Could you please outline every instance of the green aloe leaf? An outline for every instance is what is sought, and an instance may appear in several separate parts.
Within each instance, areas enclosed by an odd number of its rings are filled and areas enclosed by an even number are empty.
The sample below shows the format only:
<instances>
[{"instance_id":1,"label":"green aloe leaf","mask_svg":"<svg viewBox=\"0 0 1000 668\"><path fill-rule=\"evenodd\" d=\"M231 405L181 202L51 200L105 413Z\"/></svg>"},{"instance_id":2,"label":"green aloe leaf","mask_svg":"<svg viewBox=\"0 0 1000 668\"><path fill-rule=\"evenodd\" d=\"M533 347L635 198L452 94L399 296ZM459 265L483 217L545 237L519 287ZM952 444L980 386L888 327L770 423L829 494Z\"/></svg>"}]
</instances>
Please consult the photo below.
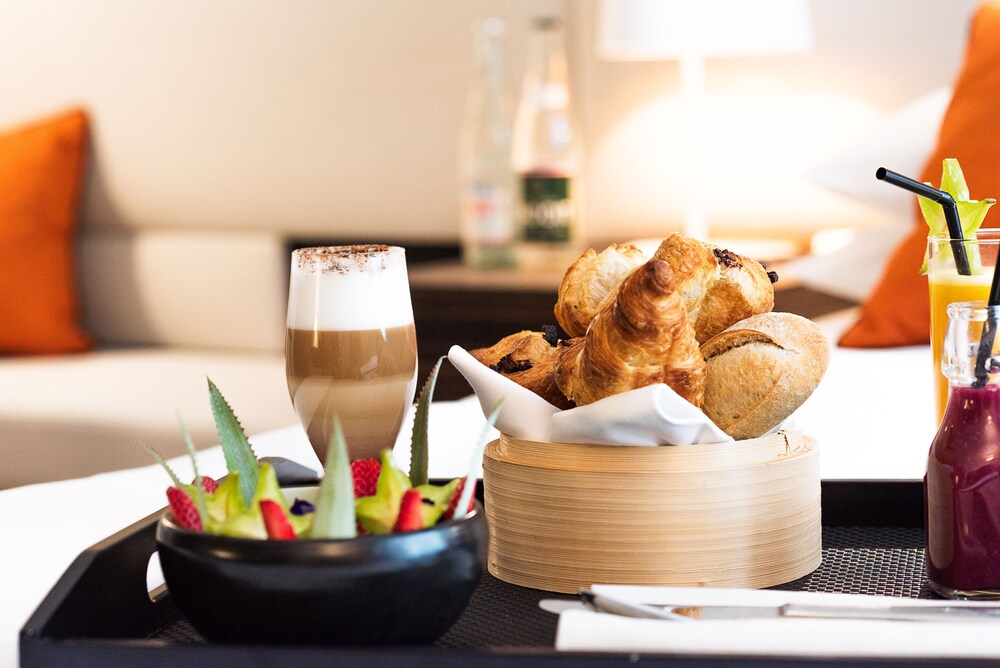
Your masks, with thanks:
<instances>
[{"instance_id":1,"label":"green aloe leaf","mask_svg":"<svg viewBox=\"0 0 1000 668\"><path fill-rule=\"evenodd\" d=\"M428 480L429 444L428 430L429 426L429 410L438 376L444 357L439 357L422 389L416 407L411 439L411 458L409 475L411 483L414 487L427 484Z\"/></svg>"},{"instance_id":2,"label":"green aloe leaf","mask_svg":"<svg viewBox=\"0 0 1000 668\"><path fill-rule=\"evenodd\" d=\"M195 445L189 431L178 412L177 417L178 423L185 441L187 451L191 461L194 474L193 494L195 505L200 517L203 529L207 530L209 525L209 516L205 494L201 475L198 468Z\"/></svg>"},{"instance_id":3,"label":"green aloe leaf","mask_svg":"<svg viewBox=\"0 0 1000 668\"><path fill-rule=\"evenodd\" d=\"M334 415L331 438L325 465L325 472L318 495L311 531L312 538L352 538L356 536L356 528L354 486L346 443L338 415Z\"/></svg>"},{"instance_id":4,"label":"green aloe leaf","mask_svg":"<svg viewBox=\"0 0 1000 668\"><path fill-rule=\"evenodd\" d=\"M259 475L259 463L255 454L240 423L228 403L214 383L208 378L208 383L212 410L228 470L238 474L241 494L246 505L251 506L257 487Z\"/></svg>"},{"instance_id":5,"label":"green aloe leaf","mask_svg":"<svg viewBox=\"0 0 1000 668\"><path fill-rule=\"evenodd\" d=\"M943 159L940 189L951 194L956 203L964 239L973 238L981 226L989 210L997 200L990 198L979 200L971 200L967 183L958 160L951 158ZM924 197L918 197L918 203L922 214L928 225L930 235L950 238L943 206ZM982 272L982 266L978 247L971 246L968 253L970 268L974 276ZM943 247L939 250L943 260L950 257L952 250L948 247ZM929 257L925 254L924 262L919 273L927 274Z\"/></svg>"},{"instance_id":6,"label":"green aloe leaf","mask_svg":"<svg viewBox=\"0 0 1000 668\"><path fill-rule=\"evenodd\" d=\"M151 455L155 462L159 464L167 473L175 487L182 488L183 484L175 473L160 453L151 446L141 441L140 445Z\"/></svg>"},{"instance_id":7,"label":"green aloe leaf","mask_svg":"<svg viewBox=\"0 0 1000 668\"><path fill-rule=\"evenodd\" d=\"M487 425L484 425L470 461L469 470L465 477L465 483L454 514L454 519L458 520L466 516L475 487L472 483L472 477L482 459L491 428L495 425L501 411L503 403L502 398L496 405L487 418Z\"/></svg>"}]
</instances>

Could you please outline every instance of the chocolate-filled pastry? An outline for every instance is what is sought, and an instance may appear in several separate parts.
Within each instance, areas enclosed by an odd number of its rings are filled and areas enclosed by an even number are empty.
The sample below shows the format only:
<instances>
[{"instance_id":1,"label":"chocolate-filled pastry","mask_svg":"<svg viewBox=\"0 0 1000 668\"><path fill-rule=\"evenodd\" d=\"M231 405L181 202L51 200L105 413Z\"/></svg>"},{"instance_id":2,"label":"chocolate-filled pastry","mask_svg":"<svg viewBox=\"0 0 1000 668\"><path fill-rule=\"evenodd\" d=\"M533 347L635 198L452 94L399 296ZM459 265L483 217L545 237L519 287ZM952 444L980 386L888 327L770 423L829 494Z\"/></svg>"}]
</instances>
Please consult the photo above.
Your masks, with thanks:
<instances>
[{"instance_id":1,"label":"chocolate-filled pastry","mask_svg":"<svg viewBox=\"0 0 1000 668\"><path fill-rule=\"evenodd\" d=\"M612 244L598 254L594 249L587 249L567 270L558 289L558 298L554 311L557 322L570 337L583 336L604 300L615 292L625 276L648 259L638 247L631 244Z\"/></svg>"},{"instance_id":2,"label":"chocolate-filled pastry","mask_svg":"<svg viewBox=\"0 0 1000 668\"><path fill-rule=\"evenodd\" d=\"M554 344L547 339L544 332L524 330L505 337L492 346L469 351L472 356L485 365L502 373L509 373L526 369L546 358L553 352Z\"/></svg>"},{"instance_id":3,"label":"chocolate-filled pastry","mask_svg":"<svg viewBox=\"0 0 1000 668\"><path fill-rule=\"evenodd\" d=\"M550 403L561 409L572 408L575 404L566 398L556 384L555 371L563 353L564 343L555 341L551 331L540 332L526 330L505 337L492 346L469 351L472 356L485 365L535 393Z\"/></svg>"},{"instance_id":4,"label":"chocolate-filled pastry","mask_svg":"<svg viewBox=\"0 0 1000 668\"><path fill-rule=\"evenodd\" d=\"M626 277L612 299L606 300L590 325L582 344L563 348L557 361L556 381L563 394L578 405L584 405L615 394L657 383L664 383L695 406L700 407L704 398L705 364L687 316L684 304L675 288L674 273L666 262L654 259L645 263Z\"/></svg>"},{"instance_id":5,"label":"chocolate-filled pastry","mask_svg":"<svg viewBox=\"0 0 1000 668\"><path fill-rule=\"evenodd\" d=\"M680 234L673 234L662 242L653 257L668 262L675 276L678 291L685 304L697 341L702 343L737 322L750 316L771 311L774 305L774 295L771 277L760 262Z\"/></svg>"}]
</instances>

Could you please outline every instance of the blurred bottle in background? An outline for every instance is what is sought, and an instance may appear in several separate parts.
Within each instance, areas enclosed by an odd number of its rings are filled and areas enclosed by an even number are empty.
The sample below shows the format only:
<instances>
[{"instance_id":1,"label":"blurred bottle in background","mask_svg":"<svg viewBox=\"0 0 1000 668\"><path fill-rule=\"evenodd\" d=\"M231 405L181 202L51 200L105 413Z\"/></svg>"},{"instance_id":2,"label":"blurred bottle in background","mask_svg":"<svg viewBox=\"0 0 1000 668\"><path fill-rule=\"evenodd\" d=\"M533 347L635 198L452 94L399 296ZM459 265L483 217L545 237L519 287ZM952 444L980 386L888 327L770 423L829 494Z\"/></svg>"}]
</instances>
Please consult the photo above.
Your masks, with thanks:
<instances>
[{"instance_id":1,"label":"blurred bottle in background","mask_svg":"<svg viewBox=\"0 0 1000 668\"><path fill-rule=\"evenodd\" d=\"M566 267L575 260L581 247L579 174L581 170L580 148L571 105L564 34L559 18L543 17L534 20L528 62L515 118L512 163L518 182L515 212L518 264L525 267Z\"/></svg>"},{"instance_id":2,"label":"blurred bottle in background","mask_svg":"<svg viewBox=\"0 0 1000 668\"><path fill-rule=\"evenodd\" d=\"M466 265L478 268L514 266L513 238L514 234L513 209L514 177L511 167L512 100L505 74L504 55L504 24L500 19L491 18L473 23L473 37L477 64L476 75L469 89L459 143L459 163L462 260Z\"/></svg>"}]
</instances>

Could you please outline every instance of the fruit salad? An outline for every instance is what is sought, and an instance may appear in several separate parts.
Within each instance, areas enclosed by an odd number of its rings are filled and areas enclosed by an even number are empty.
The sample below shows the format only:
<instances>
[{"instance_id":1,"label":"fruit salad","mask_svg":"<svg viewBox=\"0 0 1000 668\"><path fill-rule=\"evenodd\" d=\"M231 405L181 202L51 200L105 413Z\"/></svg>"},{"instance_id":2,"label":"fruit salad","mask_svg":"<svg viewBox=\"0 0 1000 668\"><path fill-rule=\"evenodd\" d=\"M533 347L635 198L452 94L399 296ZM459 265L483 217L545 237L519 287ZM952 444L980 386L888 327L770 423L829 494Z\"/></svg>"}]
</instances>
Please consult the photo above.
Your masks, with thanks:
<instances>
[{"instance_id":1,"label":"fruit salad","mask_svg":"<svg viewBox=\"0 0 1000 668\"><path fill-rule=\"evenodd\" d=\"M460 519L473 511L476 478L469 475L436 485L427 481L428 409L441 363L439 359L420 395L414 421L409 474L400 469L389 450L384 450L378 459L348 460L343 434L336 417L324 474L319 488L281 488L274 468L267 462L259 462L236 416L214 382L208 381L211 405L229 473L219 481L199 474L192 440L182 424L181 429L194 466L195 478L190 484L182 483L162 457L150 448L146 448L164 468L174 483L166 490L170 520L188 530L235 537L281 540L308 538L348 538L368 534L385 534L420 530L451 519ZM481 459L487 433L485 428L473 453L473 464ZM499 414L499 405L487 421L491 427Z\"/></svg>"}]
</instances>

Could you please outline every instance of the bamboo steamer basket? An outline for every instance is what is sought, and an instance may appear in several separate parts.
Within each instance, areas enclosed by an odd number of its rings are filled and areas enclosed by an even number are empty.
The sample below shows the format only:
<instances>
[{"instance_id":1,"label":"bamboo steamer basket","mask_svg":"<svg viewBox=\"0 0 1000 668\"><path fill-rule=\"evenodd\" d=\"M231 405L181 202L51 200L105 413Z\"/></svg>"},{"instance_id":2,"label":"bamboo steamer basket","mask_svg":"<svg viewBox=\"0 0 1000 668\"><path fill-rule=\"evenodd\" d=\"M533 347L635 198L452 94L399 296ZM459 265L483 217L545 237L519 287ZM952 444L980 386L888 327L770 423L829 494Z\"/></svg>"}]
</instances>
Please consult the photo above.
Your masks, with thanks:
<instances>
[{"instance_id":1,"label":"bamboo steamer basket","mask_svg":"<svg viewBox=\"0 0 1000 668\"><path fill-rule=\"evenodd\" d=\"M502 435L487 446L484 459L484 496L490 536L487 568L496 578L515 585L570 594L593 584L737 587L763 588L788 582L811 573L821 563L821 527L819 453L816 440L797 432L780 432L759 438L731 443L660 447L585 445L531 442Z\"/></svg>"}]
</instances>

